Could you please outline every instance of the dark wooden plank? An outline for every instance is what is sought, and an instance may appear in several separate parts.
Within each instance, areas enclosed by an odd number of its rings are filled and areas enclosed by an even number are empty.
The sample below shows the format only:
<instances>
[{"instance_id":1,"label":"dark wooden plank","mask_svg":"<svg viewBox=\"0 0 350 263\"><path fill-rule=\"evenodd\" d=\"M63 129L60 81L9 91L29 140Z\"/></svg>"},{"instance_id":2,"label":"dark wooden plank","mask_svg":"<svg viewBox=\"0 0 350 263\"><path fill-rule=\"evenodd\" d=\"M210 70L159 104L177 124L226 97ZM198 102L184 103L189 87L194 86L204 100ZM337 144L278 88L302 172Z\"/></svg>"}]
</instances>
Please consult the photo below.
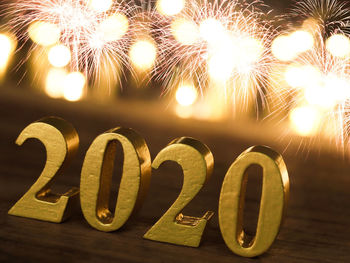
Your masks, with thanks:
<instances>
[{"instance_id":1,"label":"dark wooden plank","mask_svg":"<svg viewBox=\"0 0 350 263\"><path fill-rule=\"evenodd\" d=\"M140 103L133 102L101 105L87 102L73 104L62 101L55 101L30 93L21 94L2 90L0 96L0 260L16 262L63 262L79 262L83 261L96 262L108 261L123 262L304 262L350 262L350 188L349 163L339 155L296 152L291 147L284 155L291 179L291 198L286 220L278 238L268 253L256 259L245 259L232 254L225 246L218 227L217 213L209 226L200 248L189 248L143 240L142 236L153 223L160 217L176 198L181 187L182 179L180 168L169 162L153 173L151 188L145 204L138 217L132 220L119 231L112 233L102 233L91 228L85 221L79 209L75 213L68 221L62 224L54 224L10 216L6 215L8 210L30 186L41 171L45 159L44 148L36 141L27 142L24 146L18 147L13 143L21 130L30 123L45 116L54 115L62 117L73 123L77 129L81 138L81 146L79 154L65 174L56 183L56 189L65 189L72 185L78 186L81 166L86 150L97 135L113 127L120 126L131 127L137 130L146 138L153 156L174 138L186 135L194 137L206 143L212 150L216 161L214 174L210 182L185 210L187 214L200 216L207 210L217 211L220 188L225 174L233 160L245 149L258 143L271 145L282 153L286 145L277 140L243 137L222 133L215 129L215 124L204 125L183 121L178 121L156 113ZM258 203L258 176L251 176L249 184L250 190L247 199L247 229L253 229Z\"/></svg>"}]
</instances>

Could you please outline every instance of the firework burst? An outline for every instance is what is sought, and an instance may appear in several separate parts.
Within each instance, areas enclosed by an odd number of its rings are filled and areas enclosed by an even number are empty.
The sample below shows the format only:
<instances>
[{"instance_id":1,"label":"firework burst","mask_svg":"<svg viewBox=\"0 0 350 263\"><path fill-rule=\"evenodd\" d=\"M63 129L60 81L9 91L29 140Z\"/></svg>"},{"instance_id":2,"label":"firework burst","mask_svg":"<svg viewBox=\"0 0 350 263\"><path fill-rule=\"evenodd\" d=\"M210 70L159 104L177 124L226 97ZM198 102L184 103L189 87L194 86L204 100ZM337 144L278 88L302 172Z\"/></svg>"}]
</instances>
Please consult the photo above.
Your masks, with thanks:
<instances>
[{"instance_id":1,"label":"firework burst","mask_svg":"<svg viewBox=\"0 0 350 263\"><path fill-rule=\"evenodd\" d=\"M260 93L264 98L264 90L268 73L274 61L269 51L270 42L275 32L269 24L265 22L263 12L258 8L263 6L258 1L251 4L243 3L236 1L203 1L189 1L184 10L178 15L173 18L168 27L163 28L163 33L160 39L160 61L155 73L158 78L165 81L170 90L180 82L192 81L203 93L211 80L220 83L226 97L234 99L233 95L244 99L250 94L254 96Z\"/></svg>"},{"instance_id":2,"label":"firework burst","mask_svg":"<svg viewBox=\"0 0 350 263\"><path fill-rule=\"evenodd\" d=\"M5 12L9 18L9 24L20 40L26 42L29 38L27 32L28 28L37 26L43 24L48 28L57 33L59 37L57 42L67 47L71 52L72 56L70 67L74 70L84 71L87 76L92 76L92 72L99 72L106 64L119 68L120 65L128 66L128 58L127 54L128 48L132 40L131 24L135 15L139 12L142 7L124 0L116 2L111 1L83 0L85 1L69 0L19 0L12 4L8 4L5 8ZM102 4L107 2L107 6ZM119 72L115 68L114 72Z\"/></svg>"},{"instance_id":3,"label":"firework burst","mask_svg":"<svg viewBox=\"0 0 350 263\"><path fill-rule=\"evenodd\" d=\"M326 138L331 142L336 144L339 149L343 149L349 143L350 107L350 60L349 56L339 57L330 50L328 41L324 39L324 35L320 31L314 34L315 42L313 48L301 54L289 64L283 66L280 74L278 87L276 87L275 93L270 96L275 98L273 103L279 105L276 110L272 115L282 112L290 112L289 116L293 126L299 134L307 136L313 135L316 138Z\"/></svg>"},{"instance_id":4,"label":"firework burst","mask_svg":"<svg viewBox=\"0 0 350 263\"><path fill-rule=\"evenodd\" d=\"M301 1L296 1L294 6L290 14L295 20L303 22L308 19L313 19L320 28L319 28L323 33L325 37L339 31L350 35L350 20L349 3L345 1L335 0L303 0Z\"/></svg>"},{"instance_id":5,"label":"firework burst","mask_svg":"<svg viewBox=\"0 0 350 263\"><path fill-rule=\"evenodd\" d=\"M289 116L292 127L300 135L313 137L312 141L326 139L341 150L348 149L350 135L349 131L350 123L349 113L350 105L350 40L347 36L350 10L346 7L346 3L335 0L306 0L297 2L292 10L292 20L302 26L297 28L291 23L287 32L278 39L288 39L287 44L282 50L282 57L289 58L276 68L276 74L271 76L274 80L273 91L269 96L276 107L271 116ZM275 44L283 42L275 40ZM286 130L285 136L290 133Z\"/></svg>"}]
</instances>

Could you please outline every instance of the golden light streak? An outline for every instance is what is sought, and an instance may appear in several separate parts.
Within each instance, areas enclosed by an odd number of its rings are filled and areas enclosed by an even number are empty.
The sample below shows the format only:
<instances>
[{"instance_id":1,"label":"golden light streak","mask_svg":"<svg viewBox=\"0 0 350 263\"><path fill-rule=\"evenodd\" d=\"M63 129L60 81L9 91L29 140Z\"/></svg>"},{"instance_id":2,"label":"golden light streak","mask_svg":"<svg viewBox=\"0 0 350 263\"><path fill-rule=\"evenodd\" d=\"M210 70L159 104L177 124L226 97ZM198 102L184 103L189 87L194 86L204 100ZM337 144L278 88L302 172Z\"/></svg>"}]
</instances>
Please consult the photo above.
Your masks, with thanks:
<instances>
[{"instance_id":1,"label":"golden light streak","mask_svg":"<svg viewBox=\"0 0 350 263\"><path fill-rule=\"evenodd\" d=\"M287 70L282 74L287 85L280 85L280 89L275 91L279 94L276 103L282 106L274 111L278 114L290 111L290 122L293 129L302 136L309 136L327 139L331 143L344 151L349 147L350 131L350 57L350 40L348 39L350 18L349 14L350 10L346 1L301 0L296 2L290 14L293 20L299 24L303 22L302 29L298 29L299 33L292 33L286 37L290 38L294 34L294 39L291 43L290 50L295 50L297 54L290 59L291 63ZM280 54L288 56L287 49ZM302 35L300 31L305 31Z\"/></svg>"},{"instance_id":2,"label":"golden light streak","mask_svg":"<svg viewBox=\"0 0 350 263\"><path fill-rule=\"evenodd\" d=\"M288 15L293 19L290 20L297 22L297 23L306 21L310 21L311 28L312 32L322 31L322 33L326 35L335 33L336 32L349 32L349 13L350 9L349 8L348 1L338 0L297 0L299 1L294 1L294 5Z\"/></svg>"}]
</instances>

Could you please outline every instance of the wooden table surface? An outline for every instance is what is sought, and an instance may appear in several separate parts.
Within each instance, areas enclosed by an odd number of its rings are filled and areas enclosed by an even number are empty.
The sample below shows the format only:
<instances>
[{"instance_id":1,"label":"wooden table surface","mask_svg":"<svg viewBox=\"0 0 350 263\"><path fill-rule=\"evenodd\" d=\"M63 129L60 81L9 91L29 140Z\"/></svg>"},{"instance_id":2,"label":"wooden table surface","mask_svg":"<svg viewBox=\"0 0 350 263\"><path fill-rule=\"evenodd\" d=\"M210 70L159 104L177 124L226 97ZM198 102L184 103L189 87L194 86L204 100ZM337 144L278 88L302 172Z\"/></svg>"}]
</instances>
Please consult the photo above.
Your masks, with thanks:
<instances>
[{"instance_id":1,"label":"wooden table surface","mask_svg":"<svg viewBox=\"0 0 350 263\"><path fill-rule=\"evenodd\" d=\"M152 111L137 103L118 102L114 104L96 104L88 102L74 103L51 100L36 94L17 91L0 90L0 262L174 262L318 262L350 262L350 164L341 156L322 153L316 154L308 154L292 150L284 152L284 156L289 172L291 187L291 194L287 216L276 241L267 253L257 258L247 259L236 256L227 248L222 238L218 227L217 212L219 194L224 175L231 164L240 153L249 147L258 143L271 145L278 151L283 152L286 145L265 141L261 138L242 138L228 134L221 134L207 126L191 128L191 121L178 122L173 119L162 118L161 114L151 117ZM208 227L199 248L190 248L145 240L141 237L163 214L176 198L181 188L182 180L181 168L172 163L166 163L159 169L153 172L150 192L139 215L118 231L111 233L99 232L89 226L78 208L69 220L61 224L55 224L11 216L6 213L14 203L23 195L36 179L40 173L45 161L44 147L35 140L26 142L22 147L15 146L14 141L23 128L34 121L49 115L59 116L71 122L78 131L81 141L79 153L68 170L55 184L54 189L60 190L79 185L80 171L85 152L95 137L113 127L121 126L134 128L146 139L153 157L174 138L185 136L195 137L208 145L215 156L215 171L210 181L184 211L185 215L200 216L207 210L216 211L215 215ZM249 179L245 213L247 231L253 232L256 221L261 178L252 174ZM121 171L117 168L115 174Z\"/></svg>"}]
</instances>

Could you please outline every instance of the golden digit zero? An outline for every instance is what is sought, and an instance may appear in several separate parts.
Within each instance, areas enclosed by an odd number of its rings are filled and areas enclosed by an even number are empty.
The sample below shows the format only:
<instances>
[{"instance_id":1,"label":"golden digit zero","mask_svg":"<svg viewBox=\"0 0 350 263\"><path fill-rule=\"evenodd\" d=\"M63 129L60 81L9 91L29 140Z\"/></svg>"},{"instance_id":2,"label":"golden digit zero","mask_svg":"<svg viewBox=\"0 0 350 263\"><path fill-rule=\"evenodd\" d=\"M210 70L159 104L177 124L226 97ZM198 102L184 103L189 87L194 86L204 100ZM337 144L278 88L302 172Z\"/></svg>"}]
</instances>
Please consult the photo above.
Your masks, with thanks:
<instances>
[{"instance_id":1,"label":"golden digit zero","mask_svg":"<svg viewBox=\"0 0 350 263\"><path fill-rule=\"evenodd\" d=\"M231 166L226 175L222 186L219 203L219 223L221 232L226 244L232 252L238 255L246 257L254 257L262 254L268 250L277 236L286 208L289 195L289 180L286 166L281 155L267 147L261 146L255 146L242 153ZM243 228L243 215L245 196L244 197L247 184L247 176L246 172L247 168L254 164L260 165L263 169L263 183L259 214L257 226L256 235L251 242L247 243L246 235Z\"/></svg>"},{"instance_id":2,"label":"golden digit zero","mask_svg":"<svg viewBox=\"0 0 350 263\"><path fill-rule=\"evenodd\" d=\"M84 216L88 223L93 227L99 230L108 232L117 230L124 225L129 218L141 205L148 190L151 174L151 160L148 148L143 138L134 131L130 129L120 128L116 128L105 133L97 137L89 148L85 158L81 174L80 194L81 206ZM121 143L124 154L123 172L121 181L114 215L110 212L109 205L109 200L117 141Z\"/></svg>"}]
</instances>

